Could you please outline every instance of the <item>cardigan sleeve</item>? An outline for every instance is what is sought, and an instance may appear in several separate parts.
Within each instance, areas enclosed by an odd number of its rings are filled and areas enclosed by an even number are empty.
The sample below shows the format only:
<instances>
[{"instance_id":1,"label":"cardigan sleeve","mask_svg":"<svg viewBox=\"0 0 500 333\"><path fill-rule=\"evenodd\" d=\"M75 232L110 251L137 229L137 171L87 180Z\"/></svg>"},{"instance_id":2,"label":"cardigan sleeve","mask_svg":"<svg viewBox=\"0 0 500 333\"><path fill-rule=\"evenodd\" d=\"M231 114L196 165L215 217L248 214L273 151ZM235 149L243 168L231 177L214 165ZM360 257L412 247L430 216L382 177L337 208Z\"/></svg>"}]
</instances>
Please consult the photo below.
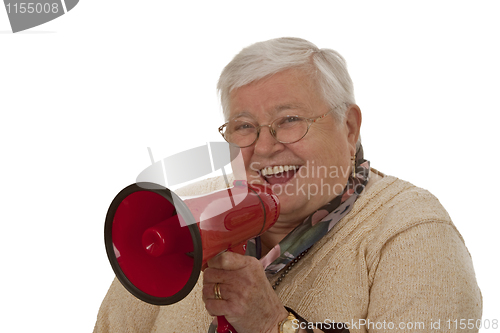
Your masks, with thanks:
<instances>
[{"instance_id":1,"label":"cardigan sleeve","mask_svg":"<svg viewBox=\"0 0 500 333\"><path fill-rule=\"evenodd\" d=\"M159 311L159 306L152 305L139 300L127 291L115 277L104 299L99 310L93 333L124 332L151 332L153 326Z\"/></svg>"},{"instance_id":2,"label":"cardigan sleeve","mask_svg":"<svg viewBox=\"0 0 500 333\"><path fill-rule=\"evenodd\" d=\"M93 333L124 332L144 333L155 331L158 325L163 325L170 329L173 323L169 323L171 313L181 313L187 305L181 305L185 303L189 305L196 306L194 313L204 314L195 316L199 322L200 327L208 327L210 318L204 309L204 304L200 297L198 302L181 302L175 306L162 307L146 303L138 299L127 291L115 277L100 307ZM226 184L222 177L216 177L200 181L177 190L176 193L184 196L206 194L219 189L225 188ZM199 323L191 321L189 324L191 328ZM234 179L233 175L228 175L231 184ZM189 295L185 300L194 298L194 295ZM175 323L183 326L182 320Z\"/></svg>"},{"instance_id":3,"label":"cardigan sleeve","mask_svg":"<svg viewBox=\"0 0 500 333\"><path fill-rule=\"evenodd\" d=\"M461 236L452 224L438 221L430 221L407 228L388 240L381 249L379 258L374 271L370 292L370 301L365 327L367 332L409 332L413 331L426 332L432 331L447 332L477 332L476 324L481 317L482 309L482 298L476 280L471 258ZM461 323L465 323L470 328L460 329Z\"/></svg>"}]
</instances>

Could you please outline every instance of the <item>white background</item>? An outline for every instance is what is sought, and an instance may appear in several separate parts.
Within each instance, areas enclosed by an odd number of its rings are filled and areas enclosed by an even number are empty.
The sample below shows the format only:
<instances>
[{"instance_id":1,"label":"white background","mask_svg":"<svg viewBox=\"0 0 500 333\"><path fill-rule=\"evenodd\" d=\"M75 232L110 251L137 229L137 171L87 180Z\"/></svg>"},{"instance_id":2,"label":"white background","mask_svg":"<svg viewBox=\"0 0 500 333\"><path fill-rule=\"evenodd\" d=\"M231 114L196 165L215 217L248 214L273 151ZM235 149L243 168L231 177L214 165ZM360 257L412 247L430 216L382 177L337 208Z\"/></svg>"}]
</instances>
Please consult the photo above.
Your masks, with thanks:
<instances>
[{"instance_id":1,"label":"white background","mask_svg":"<svg viewBox=\"0 0 500 333\"><path fill-rule=\"evenodd\" d=\"M104 249L103 228L105 215L112 198L150 164L147 147L152 147L156 160L220 138L216 128L222 123L215 87L220 71L241 48L255 42L281 36L294 36L308 39L320 47L337 49L347 60L363 116L362 134L365 154L375 168L432 191L446 207L465 240L473 259L484 302L484 319L500 319L498 275L499 259L498 131L500 60L498 1L308 1L175 1L81 1L73 10L58 19L20 34L11 34L6 12L0 7L0 129L2 187L0 193L1 314L0 332L91 332L97 311L113 277Z\"/></svg>"}]
</instances>

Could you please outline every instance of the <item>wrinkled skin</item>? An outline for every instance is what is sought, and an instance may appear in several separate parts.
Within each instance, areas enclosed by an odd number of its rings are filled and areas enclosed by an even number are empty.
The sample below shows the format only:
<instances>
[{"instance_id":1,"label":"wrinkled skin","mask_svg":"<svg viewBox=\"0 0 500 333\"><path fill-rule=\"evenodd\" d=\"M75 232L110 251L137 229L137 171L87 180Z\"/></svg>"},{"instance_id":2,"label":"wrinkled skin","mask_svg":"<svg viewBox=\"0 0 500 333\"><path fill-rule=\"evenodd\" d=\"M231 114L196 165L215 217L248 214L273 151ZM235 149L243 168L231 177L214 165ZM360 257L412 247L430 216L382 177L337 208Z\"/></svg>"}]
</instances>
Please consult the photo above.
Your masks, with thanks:
<instances>
[{"instance_id":1,"label":"wrinkled skin","mask_svg":"<svg viewBox=\"0 0 500 333\"><path fill-rule=\"evenodd\" d=\"M253 183L267 184L259 172L262 168L283 165L295 165L308 172L299 172L287 183L274 185L273 189L278 195L281 206L280 216L275 225L261 236L263 256L309 215L339 194L333 191L317 194L311 199L310 193L302 193L299 189L314 185L320 188L326 184L329 188L342 190L347 182L351 164L350 159L355 153L361 122L361 113L357 105L352 105L347 109L344 121L338 121L330 114L314 123L305 137L299 141L291 144L280 143L272 136L267 128L263 127L259 137L254 145L241 149L245 170L235 170L235 175L244 171L248 180ZM287 317L287 312L266 277L262 266L257 259L227 252L210 260L204 274L203 298L208 312L215 316L224 315L239 333L278 332L278 323ZM260 125L269 124L278 117L286 115L296 115L312 118L318 117L328 112L330 108L321 97L316 86L304 72L296 69L290 69L239 88L231 93L229 118L240 118ZM331 170L332 166L341 171L336 177L314 177L308 168L321 166ZM215 300L214 283L219 283L223 300ZM288 192L282 190L287 186Z\"/></svg>"},{"instance_id":2,"label":"wrinkled skin","mask_svg":"<svg viewBox=\"0 0 500 333\"><path fill-rule=\"evenodd\" d=\"M262 266L258 260L252 257L244 256L230 252L226 252L208 261L208 268L204 271L203 292L203 299L210 315L215 316L224 315L227 319L239 333L252 332L277 332L278 323L286 317L288 313L284 307L269 283L264 273ZM214 287L215 283L219 283L220 290L223 300L215 300Z\"/></svg>"}]
</instances>

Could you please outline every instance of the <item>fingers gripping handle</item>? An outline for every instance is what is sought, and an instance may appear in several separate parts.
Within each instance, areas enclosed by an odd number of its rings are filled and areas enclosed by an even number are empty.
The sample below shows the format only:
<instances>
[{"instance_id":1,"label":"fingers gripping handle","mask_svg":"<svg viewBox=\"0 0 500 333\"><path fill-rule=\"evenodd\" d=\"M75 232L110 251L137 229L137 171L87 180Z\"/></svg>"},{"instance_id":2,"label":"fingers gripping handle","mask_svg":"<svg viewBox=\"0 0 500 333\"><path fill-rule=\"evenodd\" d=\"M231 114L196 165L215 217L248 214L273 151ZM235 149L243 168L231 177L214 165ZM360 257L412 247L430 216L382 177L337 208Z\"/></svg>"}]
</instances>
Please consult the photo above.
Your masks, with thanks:
<instances>
[{"instance_id":1,"label":"fingers gripping handle","mask_svg":"<svg viewBox=\"0 0 500 333\"><path fill-rule=\"evenodd\" d=\"M218 316L217 319L218 323L217 328L217 332L220 333L237 333L237 332L224 316ZM244 254L246 250L246 243L242 243L238 245L237 245L232 248L228 249L228 251L235 252L235 253Z\"/></svg>"}]
</instances>

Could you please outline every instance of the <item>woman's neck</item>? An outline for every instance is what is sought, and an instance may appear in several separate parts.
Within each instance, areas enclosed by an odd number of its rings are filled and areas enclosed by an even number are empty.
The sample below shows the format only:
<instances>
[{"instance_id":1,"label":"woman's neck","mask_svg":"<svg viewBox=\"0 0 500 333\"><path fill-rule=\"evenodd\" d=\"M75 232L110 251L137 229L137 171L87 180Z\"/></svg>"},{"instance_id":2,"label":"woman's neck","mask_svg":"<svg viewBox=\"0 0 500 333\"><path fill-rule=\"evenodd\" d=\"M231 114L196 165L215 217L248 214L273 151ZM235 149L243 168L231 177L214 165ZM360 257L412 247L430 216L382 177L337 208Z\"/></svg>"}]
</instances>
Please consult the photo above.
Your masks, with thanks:
<instances>
[{"instance_id":1,"label":"woman's neck","mask_svg":"<svg viewBox=\"0 0 500 333\"><path fill-rule=\"evenodd\" d=\"M260 236L262 249L261 250L261 256L264 256L284 238L301 222L295 224L285 223L278 221L273 227Z\"/></svg>"}]
</instances>

